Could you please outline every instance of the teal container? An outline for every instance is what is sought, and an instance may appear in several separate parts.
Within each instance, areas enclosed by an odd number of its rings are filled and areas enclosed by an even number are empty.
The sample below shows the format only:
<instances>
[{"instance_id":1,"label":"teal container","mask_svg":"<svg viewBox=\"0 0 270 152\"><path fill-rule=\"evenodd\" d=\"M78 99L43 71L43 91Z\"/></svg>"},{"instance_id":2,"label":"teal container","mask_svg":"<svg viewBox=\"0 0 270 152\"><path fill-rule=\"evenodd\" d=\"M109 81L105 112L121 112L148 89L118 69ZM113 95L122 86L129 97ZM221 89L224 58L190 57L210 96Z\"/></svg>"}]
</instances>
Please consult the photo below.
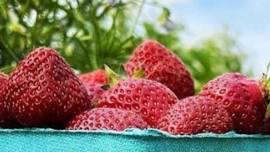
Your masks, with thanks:
<instances>
[{"instance_id":1,"label":"teal container","mask_svg":"<svg viewBox=\"0 0 270 152\"><path fill-rule=\"evenodd\" d=\"M36 152L126 152L201 152L270 152L270 136L260 135L244 135L236 134L232 132L220 135L218 134L207 133L195 135L183 135L175 136L153 129L147 130L129 129L123 132L107 131L99 130L101 131L93 131L89 132L83 131L75 131L44 129L18 129L14 130L4 129L0 131L0 140L1 152L29 152L27 151Z\"/></svg>"}]
</instances>

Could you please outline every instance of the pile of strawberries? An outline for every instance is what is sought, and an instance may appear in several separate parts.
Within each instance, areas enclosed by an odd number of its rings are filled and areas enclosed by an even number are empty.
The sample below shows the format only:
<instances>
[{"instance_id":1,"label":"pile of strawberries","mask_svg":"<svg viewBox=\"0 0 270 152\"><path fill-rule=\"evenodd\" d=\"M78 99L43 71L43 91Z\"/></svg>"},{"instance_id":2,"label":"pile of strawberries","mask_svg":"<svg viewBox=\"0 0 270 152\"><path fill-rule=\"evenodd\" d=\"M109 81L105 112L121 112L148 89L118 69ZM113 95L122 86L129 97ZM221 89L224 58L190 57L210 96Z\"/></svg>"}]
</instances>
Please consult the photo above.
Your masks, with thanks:
<instances>
[{"instance_id":1,"label":"pile of strawberries","mask_svg":"<svg viewBox=\"0 0 270 152\"><path fill-rule=\"evenodd\" d=\"M80 130L91 130L104 129L121 131L130 128L138 128L143 129L150 128L154 128L166 131L172 134L192 134L208 132L219 133L224 133L230 131L252 134L257 133L267 133L270 129L270 124L266 110L267 104L268 90L262 81L253 80L239 73L227 73L216 78L208 82L197 95L195 95L193 78L182 61L174 53L157 42L152 40L147 40L136 48L124 67L127 77L125 78L117 77L111 71L100 69L92 72L79 75L75 75L72 69L58 53L54 49L42 47L34 49L26 58L22 60L13 72L8 76L4 74L0 74L0 127L7 128L35 127Z\"/></svg>"}]
</instances>

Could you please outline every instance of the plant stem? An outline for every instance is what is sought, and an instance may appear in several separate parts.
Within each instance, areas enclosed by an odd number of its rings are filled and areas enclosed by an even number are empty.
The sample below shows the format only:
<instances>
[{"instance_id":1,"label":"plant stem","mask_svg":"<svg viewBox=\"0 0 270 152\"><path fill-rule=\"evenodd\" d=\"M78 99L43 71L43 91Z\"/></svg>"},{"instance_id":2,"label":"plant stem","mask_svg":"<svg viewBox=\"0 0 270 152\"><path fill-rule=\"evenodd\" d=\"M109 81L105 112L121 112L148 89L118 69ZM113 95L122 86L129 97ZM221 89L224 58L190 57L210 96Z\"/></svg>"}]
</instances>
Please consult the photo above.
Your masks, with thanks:
<instances>
[{"instance_id":1,"label":"plant stem","mask_svg":"<svg viewBox=\"0 0 270 152\"><path fill-rule=\"evenodd\" d=\"M108 30L109 36L109 37L105 46L106 46L106 50L111 50L111 49L113 42L112 43L114 36L114 35L116 31L115 27L116 25L117 18L119 13L119 9L117 9L115 15L113 17L113 22L111 27L109 31Z\"/></svg>"},{"instance_id":2,"label":"plant stem","mask_svg":"<svg viewBox=\"0 0 270 152\"><path fill-rule=\"evenodd\" d=\"M101 43L100 39L100 35L98 23L96 11L99 6L97 3L97 5L93 5L92 1L91 0L89 4L92 8L92 11L90 13L90 17L92 22L91 22L93 27L94 33L94 37L93 35L95 42L95 48L92 49L91 52L92 50L92 55L90 61L91 59L91 64L93 69L97 69L98 68L98 64L97 60L98 52L102 50L101 49L100 43Z\"/></svg>"},{"instance_id":3,"label":"plant stem","mask_svg":"<svg viewBox=\"0 0 270 152\"><path fill-rule=\"evenodd\" d=\"M17 62L19 61L19 60L15 53L12 52L4 43L2 39L0 41L0 49L4 50L2 51L6 50L11 57Z\"/></svg>"},{"instance_id":4,"label":"plant stem","mask_svg":"<svg viewBox=\"0 0 270 152\"><path fill-rule=\"evenodd\" d=\"M92 50L92 54L91 59L93 60L91 60L93 68L95 69L98 68L97 57L98 54L96 53L99 51L101 51L100 44L100 38L98 26L96 21L94 19L93 24L95 36L96 38L95 37L96 43L95 41L96 48Z\"/></svg>"},{"instance_id":5,"label":"plant stem","mask_svg":"<svg viewBox=\"0 0 270 152\"><path fill-rule=\"evenodd\" d=\"M143 9L144 3L145 5L146 0L142 0L141 4L137 13L133 26L131 29L131 31L130 35L133 35L135 31L135 29L138 23L138 21L141 15Z\"/></svg>"}]
</instances>

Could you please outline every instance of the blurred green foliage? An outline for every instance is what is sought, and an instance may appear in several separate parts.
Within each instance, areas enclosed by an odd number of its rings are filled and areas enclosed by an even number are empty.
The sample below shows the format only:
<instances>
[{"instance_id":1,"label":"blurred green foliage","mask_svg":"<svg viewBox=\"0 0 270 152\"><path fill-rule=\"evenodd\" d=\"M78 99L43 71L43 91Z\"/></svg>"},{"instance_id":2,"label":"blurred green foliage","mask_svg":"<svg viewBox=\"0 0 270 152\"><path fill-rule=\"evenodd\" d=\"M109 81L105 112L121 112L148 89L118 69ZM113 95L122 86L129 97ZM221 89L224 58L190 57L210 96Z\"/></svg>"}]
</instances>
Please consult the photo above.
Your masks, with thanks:
<instances>
[{"instance_id":1,"label":"blurred green foliage","mask_svg":"<svg viewBox=\"0 0 270 152\"><path fill-rule=\"evenodd\" d=\"M127 0L123 1L119 0L50 0L46 1L36 0L0 0L0 66L1 70L8 73L15 67L19 60L35 47L43 46L47 46L55 48L63 55L73 68L83 72L90 71L102 67L105 63L118 72L122 65L135 47L145 38L150 38L158 40L180 56L189 68L196 80L197 88L212 78L227 71L241 71L241 64L242 58L240 54L233 53L232 50L236 48L236 43L228 36L224 34L204 40L200 43L194 46L184 47L181 38L181 32L184 30L181 25L170 20L170 11L166 8L161 6L155 1L146 5L155 5L160 8L161 15L157 18L155 22L145 21L140 21L144 24L138 24L142 15L143 7L146 3L145 0ZM137 28L143 29L143 32L138 32Z\"/></svg>"},{"instance_id":2,"label":"blurred green foliage","mask_svg":"<svg viewBox=\"0 0 270 152\"><path fill-rule=\"evenodd\" d=\"M74 68L82 71L86 71L98 68L104 64L107 64L116 67L126 58L126 54L129 53L136 44L137 40L132 34L127 34L130 30L129 23L127 22L128 8L131 4L130 3L116 2L109 3L106 1L98 1L80 0L76 1L62 0L61 1L55 0L46 1L34 0L3 0L1 5L0 28L1 37L0 40L3 59L1 66L5 66L10 65L13 61L21 58L27 54L32 48L40 46L49 46L59 50L62 54Z\"/></svg>"}]
</instances>

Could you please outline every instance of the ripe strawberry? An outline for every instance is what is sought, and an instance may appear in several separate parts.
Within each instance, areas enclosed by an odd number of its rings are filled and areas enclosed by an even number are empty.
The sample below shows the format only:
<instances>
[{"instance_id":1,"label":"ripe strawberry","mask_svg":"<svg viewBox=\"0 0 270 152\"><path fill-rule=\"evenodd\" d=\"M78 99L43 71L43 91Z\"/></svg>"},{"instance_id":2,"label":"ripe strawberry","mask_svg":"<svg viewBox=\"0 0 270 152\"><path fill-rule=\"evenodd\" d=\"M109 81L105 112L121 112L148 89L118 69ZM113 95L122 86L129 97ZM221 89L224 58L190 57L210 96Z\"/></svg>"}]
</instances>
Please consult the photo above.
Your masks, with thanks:
<instances>
[{"instance_id":1,"label":"ripe strawberry","mask_svg":"<svg viewBox=\"0 0 270 152\"><path fill-rule=\"evenodd\" d=\"M119 109L107 108L97 108L90 110L82 113L76 116L68 123L66 128L68 129L75 130L91 130L106 129L111 130L122 131L128 128L138 128L143 129L147 127L147 123L141 118L141 116L133 112Z\"/></svg>"},{"instance_id":2,"label":"ripe strawberry","mask_svg":"<svg viewBox=\"0 0 270 152\"><path fill-rule=\"evenodd\" d=\"M177 96L180 99L185 97L194 95L194 83L192 78L181 59L180 59L168 49L162 45L155 41L147 40L137 47L126 64L124 66L125 70L129 76L133 76L143 71L145 79L155 80L165 85L173 91Z\"/></svg>"},{"instance_id":3,"label":"ripe strawberry","mask_svg":"<svg viewBox=\"0 0 270 152\"><path fill-rule=\"evenodd\" d=\"M98 107L108 107L129 110L133 111L141 115L144 120L152 127L156 126L158 118L159 118L168 110L170 106L176 103L177 99L176 95L169 89L164 85L158 82L150 80L142 79L136 79L138 80L130 79L125 80L120 80L118 84L104 93L98 103Z\"/></svg>"},{"instance_id":4,"label":"ripe strawberry","mask_svg":"<svg viewBox=\"0 0 270 152\"><path fill-rule=\"evenodd\" d=\"M6 108L6 104L4 100L5 99L6 89L8 82L8 76L0 72L0 127L3 128L12 128L17 126L17 125L10 115L7 111Z\"/></svg>"},{"instance_id":5,"label":"ripe strawberry","mask_svg":"<svg viewBox=\"0 0 270 152\"><path fill-rule=\"evenodd\" d=\"M80 80L84 82L95 83L102 84L106 84L108 81L107 75L105 71L101 69L98 69L98 70L88 73L86 73L79 75Z\"/></svg>"},{"instance_id":6,"label":"ripe strawberry","mask_svg":"<svg viewBox=\"0 0 270 152\"><path fill-rule=\"evenodd\" d=\"M91 101L93 106L95 107L96 103L99 99L102 94L106 91L104 88L104 87L108 82L107 74L106 74L105 70L99 69L98 70L91 72L79 75L79 78L85 87L87 91L89 97L89 101Z\"/></svg>"},{"instance_id":7,"label":"ripe strawberry","mask_svg":"<svg viewBox=\"0 0 270 152\"><path fill-rule=\"evenodd\" d=\"M83 82L84 85L87 91L88 95L89 102L90 100L91 102L93 107L95 107L97 103L97 102L105 91L106 91L103 87L104 85L92 83L87 82Z\"/></svg>"},{"instance_id":8,"label":"ripe strawberry","mask_svg":"<svg viewBox=\"0 0 270 152\"><path fill-rule=\"evenodd\" d=\"M215 100L227 110L231 116L233 121L233 126L235 131L241 133L255 133L259 132L262 126L266 108L263 91L258 82L250 79L243 75L239 73L227 73L209 82L205 85L200 93L200 95L209 97Z\"/></svg>"},{"instance_id":9,"label":"ripe strawberry","mask_svg":"<svg viewBox=\"0 0 270 152\"><path fill-rule=\"evenodd\" d=\"M194 97L189 97L181 100L174 105L172 107L166 114L166 115L159 120L158 127L160 129L168 132L172 134L194 134L206 132L221 133L229 132L232 126L232 121L230 116L228 112L222 107L218 105L215 101L210 98L201 96L192 96Z\"/></svg>"},{"instance_id":10,"label":"ripe strawberry","mask_svg":"<svg viewBox=\"0 0 270 152\"><path fill-rule=\"evenodd\" d=\"M56 51L50 48L41 47L36 49L35 49L23 60L20 63L10 76L8 83L6 99L9 110L16 120L23 125L29 127L61 127L76 114L89 108L91 105L88 99L87 93L84 87L71 69L69 65L65 63L64 59L60 57Z\"/></svg>"}]
</instances>

